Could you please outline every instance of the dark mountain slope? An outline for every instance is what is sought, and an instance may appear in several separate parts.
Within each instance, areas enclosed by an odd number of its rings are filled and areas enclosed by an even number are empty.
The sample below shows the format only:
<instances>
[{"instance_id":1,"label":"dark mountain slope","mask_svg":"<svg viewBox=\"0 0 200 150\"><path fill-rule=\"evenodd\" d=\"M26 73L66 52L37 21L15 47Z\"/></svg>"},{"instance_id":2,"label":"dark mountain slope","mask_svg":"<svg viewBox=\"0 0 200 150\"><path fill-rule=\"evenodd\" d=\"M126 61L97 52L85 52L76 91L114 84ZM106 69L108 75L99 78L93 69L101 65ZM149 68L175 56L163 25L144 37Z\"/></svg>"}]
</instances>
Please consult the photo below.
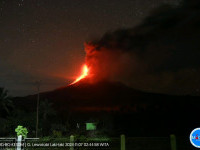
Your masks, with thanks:
<instances>
[{"instance_id":1,"label":"dark mountain slope","mask_svg":"<svg viewBox=\"0 0 200 150\"><path fill-rule=\"evenodd\" d=\"M88 83L86 79L73 85L60 88L50 92L40 93L40 101L47 99L51 102L56 110L59 117L64 121L69 119L69 115L72 123L83 122L90 120L97 120L104 123L105 126L112 126L112 130L115 134L124 133L137 136L158 135L167 135L171 133L176 133L180 135L188 134L192 128L198 127L200 121L196 119L195 114L198 114L198 110L200 105L199 97L185 96L172 96L161 94L146 93L138 90L135 90L120 83L114 82L103 81L93 84ZM36 111L36 105L37 95L31 95L31 96L15 98L16 105L22 109L29 111ZM181 132L184 128L185 132Z\"/></svg>"}]
</instances>

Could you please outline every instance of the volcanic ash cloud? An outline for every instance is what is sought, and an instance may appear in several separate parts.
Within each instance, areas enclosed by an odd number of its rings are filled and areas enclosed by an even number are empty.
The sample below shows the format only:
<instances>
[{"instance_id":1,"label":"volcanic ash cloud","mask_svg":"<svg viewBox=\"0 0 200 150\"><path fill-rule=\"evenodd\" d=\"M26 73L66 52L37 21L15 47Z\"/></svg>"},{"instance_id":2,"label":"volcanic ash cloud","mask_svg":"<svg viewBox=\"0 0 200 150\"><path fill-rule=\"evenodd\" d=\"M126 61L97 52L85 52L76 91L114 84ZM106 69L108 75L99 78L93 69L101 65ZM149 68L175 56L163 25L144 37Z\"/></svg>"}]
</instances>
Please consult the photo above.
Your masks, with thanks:
<instances>
[{"instance_id":1,"label":"volcanic ash cloud","mask_svg":"<svg viewBox=\"0 0 200 150\"><path fill-rule=\"evenodd\" d=\"M87 42L85 45L86 57L86 63L90 70L90 73L93 77L93 81L97 81L105 78L114 81L121 81L136 88L153 92L158 92L172 94L196 94L195 90L200 88L200 81L199 77L200 73L200 50L199 52L200 46L199 42L200 36L200 29L198 25L200 21L200 2L196 1L190 1L186 0L180 6L174 7L168 5L160 7L156 10L139 25L136 27L128 29L120 29L116 31L105 34L101 39Z\"/></svg>"}]
</instances>

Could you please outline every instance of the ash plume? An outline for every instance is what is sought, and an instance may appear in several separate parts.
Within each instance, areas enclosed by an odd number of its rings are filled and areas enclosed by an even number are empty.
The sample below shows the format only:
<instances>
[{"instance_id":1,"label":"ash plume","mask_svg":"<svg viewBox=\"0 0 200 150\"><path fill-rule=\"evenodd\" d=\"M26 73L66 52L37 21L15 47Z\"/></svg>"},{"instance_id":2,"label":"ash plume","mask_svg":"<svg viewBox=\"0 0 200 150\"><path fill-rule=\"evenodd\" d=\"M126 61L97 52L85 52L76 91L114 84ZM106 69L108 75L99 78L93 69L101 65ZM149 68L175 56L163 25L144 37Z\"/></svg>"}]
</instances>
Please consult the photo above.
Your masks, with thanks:
<instances>
[{"instance_id":1,"label":"ash plume","mask_svg":"<svg viewBox=\"0 0 200 150\"><path fill-rule=\"evenodd\" d=\"M196 0L185 0L178 6L165 5L161 6L152 12L152 14L145 19L141 24L136 27L127 29L120 29L116 31L105 34L101 39L90 41L85 44L86 58L86 63L91 69L91 73L94 77L93 80L100 80L105 78L110 80L121 81L136 88L148 91L172 94L185 94L200 95L200 46L199 42L200 36L200 1Z\"/></svg>"}]
</instances>

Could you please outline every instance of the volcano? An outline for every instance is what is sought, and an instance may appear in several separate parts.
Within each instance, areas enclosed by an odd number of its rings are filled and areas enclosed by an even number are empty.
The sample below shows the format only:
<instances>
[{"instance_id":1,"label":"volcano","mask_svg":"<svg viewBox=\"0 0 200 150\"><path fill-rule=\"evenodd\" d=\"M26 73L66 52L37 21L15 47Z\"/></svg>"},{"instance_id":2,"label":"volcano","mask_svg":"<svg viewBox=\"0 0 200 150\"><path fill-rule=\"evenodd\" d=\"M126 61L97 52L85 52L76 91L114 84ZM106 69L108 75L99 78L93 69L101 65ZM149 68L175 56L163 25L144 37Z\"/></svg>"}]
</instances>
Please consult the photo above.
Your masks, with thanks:
<instances>
[{"instance_id":1,"label":"volcano","mask_svg":"<svg viewBox=\"0 0 200 150\"><path fill-rule=\"evenodd\" d=\"M70 118L73 118L71 122L85 122L92 119L101 122L105 125L106 124L111 127L110 131L112 131L116 134L125 133L129 135L140 136L146 135L158 136L168 135L172 133L182 134L182 125L183 123L185 128L186 126L189 134L190 129L200 124L200 121L198 121L191 123L191 119L195 119L194 113L198 113L199 97L187 96L174 96L162 94L149 93L134 89L119 82L112 82L104 80L95 83L91 83L85 78L78 82L69 86L64 87L48 92L40 93L40 101L47 99L52 103L60 118L64 121ZM36 102L37 98L37 95L32 95L28 96L15 98L16 105L27 111L35 111Z\"/></svg>"},{"instance_id":2,"label":"volcano","mask_svg":"<svg viewBox=\"0 0 200 150\"><path fill-rule=\"evenodd\" d=\"M68 86L59 88L55 90L47 92L41 93L40 94L40 99L42 100L47 99L51 102L53 102L56 108L60 110L65 109L65 104L67 105L66 107L73 111L120 111L123 109L121 108L126 108L126 111L136 111L135 106L136 104L145 105L152 102L150 102L149 97L154 97L154 102L159 102L159 96L160 98L164 95L160 94L156 94L148 93L137 90L134 89L123 84L119 82L111 82L106 80L102 80L98 82L94 83L90 83L87 78L85 78L76 83L71 84ZM26 104L27 103L34 102L36 99L37 95L31 95L18 99L24 99ZM60 103L63 108L58 108Z\"/></svg>"}]
</instances>

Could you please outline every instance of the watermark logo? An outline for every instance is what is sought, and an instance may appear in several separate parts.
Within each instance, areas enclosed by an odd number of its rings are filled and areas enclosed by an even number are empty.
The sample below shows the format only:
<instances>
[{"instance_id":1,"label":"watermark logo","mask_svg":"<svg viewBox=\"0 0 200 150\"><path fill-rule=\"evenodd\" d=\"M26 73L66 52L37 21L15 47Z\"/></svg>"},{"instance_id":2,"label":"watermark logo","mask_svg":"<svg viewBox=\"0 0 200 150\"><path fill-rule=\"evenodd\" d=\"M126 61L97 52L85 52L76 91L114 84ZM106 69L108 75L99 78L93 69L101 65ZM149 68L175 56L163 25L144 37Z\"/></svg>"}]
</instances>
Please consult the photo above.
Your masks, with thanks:
<instances>
[{"instance_id":1,"label":"watermark logo","mask_svg":"<svg viewBox=\"0 0 200 150\"><path fill-rule=\"evenodd\" d=\"M193 130L190 135L190 141L193 146L197 148L200 148L200 128L197 128Z\"/></svg>"}]
</instances>

